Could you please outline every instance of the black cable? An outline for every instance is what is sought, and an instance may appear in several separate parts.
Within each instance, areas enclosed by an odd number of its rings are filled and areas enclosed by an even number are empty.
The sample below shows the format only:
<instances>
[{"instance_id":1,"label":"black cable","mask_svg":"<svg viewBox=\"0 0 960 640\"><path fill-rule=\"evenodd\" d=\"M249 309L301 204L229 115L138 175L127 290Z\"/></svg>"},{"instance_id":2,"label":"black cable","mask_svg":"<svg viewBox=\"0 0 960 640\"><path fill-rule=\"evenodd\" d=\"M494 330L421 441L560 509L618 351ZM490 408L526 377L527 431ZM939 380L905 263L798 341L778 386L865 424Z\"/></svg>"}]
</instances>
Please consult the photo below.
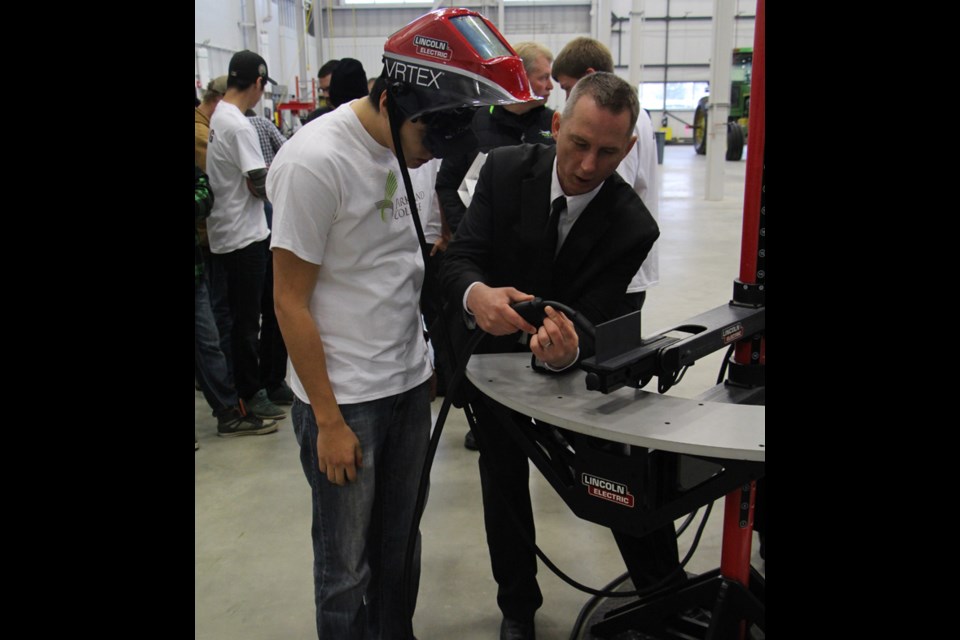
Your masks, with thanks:
<instances>
[{"instance_id":1,"label":"black cable","mask_svg":"<svg viewBox=\"0 0 960 640\"><path fill-rule=\"evenodd\" d=\"M602 601L601 596L592 596L582 608L577 618L574 623L569 640L578 640L583 625ZM629 578L629 572L625 572L603 587L605 591L612 591L617 588Z\"/></svg>"},{"instance_id":2,"label":"black cable","mask_svg":"<svg viewBox=\"0 0 960 640\"><path fill-rule=\"evenodd\" d=\"M730 345L723 359L718 377L716 384L721 384L724 380L724 378L729 361L729 359L733 353L736 343Z\"/></svg>"},{"instance_id":3,"label":"black cable","mask_svg":"<svg viewBox=\"0 0 960 640\"><path fill-rule=\"evenodd\" d=\"M688 515L682 524L677 530L675 536L679 538L693 520L699 510L699 508L688 514Z\"/></svg>"},{"instance_id":4,"label":"black cable","mask_svg":"<svg viewBox=\"0 0 960 640\"><path fill-rule=\"evenodd\" d=\"M413 604L410 591L412 561L416 543L417 534L425 506L429 477L435 455L446 419L452 402L452 393L463 380L465 373L465 367L461 367L454 374L448 384L447 393L441 407L428 447L421 473L413 517L408 537L401 580L401 588L403 592L402 600L406 605L406 609L413 613ZM486 334L478 330L470 338L464 351L469 354Z\"/></svg>"},{"instance_id":5,"label":"black cable","mask_svg":"<svg viewBox=\"0 0 960 640\"><path fill-rule=\"evenodd\" d=\"M429 251L422 228L417 209L416 200L405 159L400 136L400 131L404 119L392 96L392 87L388 84L386 90L388 94L387 103L387 108L395 154L400 168L411 212L424 262L425 271L429 263Z\"/></svg>"}]
</instances>

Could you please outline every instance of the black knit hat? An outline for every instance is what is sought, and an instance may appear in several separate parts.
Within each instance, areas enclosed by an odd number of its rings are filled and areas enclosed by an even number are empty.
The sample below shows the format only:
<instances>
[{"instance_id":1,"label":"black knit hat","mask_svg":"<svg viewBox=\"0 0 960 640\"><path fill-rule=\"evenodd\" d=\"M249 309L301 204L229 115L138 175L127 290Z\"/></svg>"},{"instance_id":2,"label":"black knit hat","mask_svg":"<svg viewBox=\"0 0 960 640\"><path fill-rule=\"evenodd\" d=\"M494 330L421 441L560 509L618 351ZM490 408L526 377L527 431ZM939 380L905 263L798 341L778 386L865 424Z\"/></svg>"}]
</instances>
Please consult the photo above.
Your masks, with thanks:
<instances>
[{"instance_id":1,"label":"black knit hat","mask_svg":"<svg viewBox=\"0 0 960 640\"><path fill-rule=\"evenodd\" d=\"M352 58L342 58L332 73L329 88L329 97L332 104L338 106L354 99L367 96L369 92L366 74L361 62Z\"/></svg>"}]
</instances>

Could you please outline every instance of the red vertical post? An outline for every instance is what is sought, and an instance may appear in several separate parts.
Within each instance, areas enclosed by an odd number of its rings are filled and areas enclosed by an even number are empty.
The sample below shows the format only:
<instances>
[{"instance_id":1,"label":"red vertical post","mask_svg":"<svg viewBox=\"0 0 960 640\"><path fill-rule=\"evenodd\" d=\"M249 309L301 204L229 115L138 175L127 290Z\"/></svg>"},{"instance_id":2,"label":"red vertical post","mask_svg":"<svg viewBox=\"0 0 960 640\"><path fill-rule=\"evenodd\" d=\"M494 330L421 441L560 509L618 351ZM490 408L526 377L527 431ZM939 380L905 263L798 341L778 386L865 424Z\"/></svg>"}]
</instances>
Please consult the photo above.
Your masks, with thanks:
<instances>
[{"instance_id":1,"label":"red vertical post","mask_svg":"<svg viewBox=\"0 0 960 640\"><path fill-rule=\"evenodd\" d=\"M723 525L723 542L721 564L721 574L748 587L749 580L751 547L753 526L753 511L755 500L755 480L728 494L725 499L725 507Z\"/></svg>"},{"instance_id":2,"label":"red vertical post","mask_svg":"<svg viewBox=\"0 0 960 640\"><path fill-rule=\"evenodd\" d=\"M760 246L760 237L764 230L765 211L762 205L765 156L765 0L758 0L755 23L755 36L752 67L749 123L748 128L748 151L744 198L744 212L741 247L741 263L739 283L764 286L764 275L762 269L758 279L758 261L761 255ZM765 365L765 346L762 337L758 346L746 340L736 344L734 362L743 365Z\"/></svg>"},{"instance_id":3,"label":"red vertical post","mask_svg":"<svg viewBox=\"0 0 960 640\"><path fill-rule=\"evenodd\" d=\"M764 214L761 210L765 150L765 0L758 0L755 24L755 37L752 70L750 115L748 139L748 152L744 204L744 216L741 255L740 284L758 285L758 258ZM753 514L756 482L752 482L726 495L721 564L721 573L725 577L749 587L750 560L753 526ZM734 360L738 363L761 365L765 363L764 340L761 336L757 345L754 340L743 340L736 345ZM751 358L755 351L758 358Z\"/></svg>"},{"instance_id":4,"label":"red vertical post","mask_svg":"<svg viewBox=\"0 0 960 640\"><path fill-rule=\"evenodd\" d=\"M742 291L751 291L742 297L742 302L762 306L765 299L764 246L763 242L765 219L764 192L765 146L765 0L758 0L755 22L748 137L748 151L745 186L740 276L735 286L735 302ZM726 495L725 502L720 572L725 579L735 581L749 590L751 546L752 540L756 482L752 481ZM765 366L765 339L762 335L737 342L733 359L736 365ZM746 634L746 621L740 621L738 638L743 639Z\"/></svg>"},{"instance_id":5,"label":"red vertical post","mask_svg":"<svg viewBox=\"0 0 960 640\"><path fill-rule=\"evenodd\" d=\"M759 231L761 226L760 205L764 161L765 125L765 71L764 0L758 0L755 24L755 39L753 55L748 134L748 154L745 180L743 229L742 234L740 281L752 284L758 282L756 278Z\"/></svg>"}]
</instances>

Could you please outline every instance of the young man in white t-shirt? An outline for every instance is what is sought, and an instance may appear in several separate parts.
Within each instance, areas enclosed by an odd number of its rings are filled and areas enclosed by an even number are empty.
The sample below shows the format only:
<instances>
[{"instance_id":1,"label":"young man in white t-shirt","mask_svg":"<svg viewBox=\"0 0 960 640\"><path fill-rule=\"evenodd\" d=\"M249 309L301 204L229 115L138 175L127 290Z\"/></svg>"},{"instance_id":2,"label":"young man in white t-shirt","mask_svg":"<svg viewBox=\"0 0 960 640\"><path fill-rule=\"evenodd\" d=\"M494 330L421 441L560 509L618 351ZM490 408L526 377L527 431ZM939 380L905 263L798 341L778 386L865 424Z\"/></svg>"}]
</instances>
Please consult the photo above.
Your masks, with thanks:
<instances>
[{"instance_id":1,"label":"young man in white t-shirt","mask_svg":"<svg viewBox=\"0 0 960 640\"><path fill-rule=\"evenodd\" d=\"M531 100L528 82L515 73L521 64L488 20L466 9L440 9L416 20L387 39L384 71L367 98L357 99L306 125L280 149L268 175L267 191L274 208L272 242L277 316L292 364L291 386L296 397L291 412L304 472L312 490L315 591L318 635L322 638L412 638L412 610L402 596L410 588L414 605L419 575L419 548L414 558L410 585L402 584L404 558L430 432L429 380L432 374L419 311L424 265L399 156L408 169L414 200L419 211L427 211L434 196L432 172L416 169L441 156L468 131L474 105ZM461 30L482 36L494 49L477 52Z\"/></svg>"},{"instance_id":2,"label":"young man in white t-shirt","mask_svg":"<svg viewBox=\"0 0 960 640\"><path fill-rule=\"evenodd\" d=\"M215 197L215 206L207 221L207 231L211 253L211 300L221 336L221 346L233 375L235 387L247 410L260 418L282 419L286 414L268 399L266 389L261 388L261 367L258 353L262 294L269 252L269 231L264 211L265 185L267 170L256 130L244 114L262 99L266 82L271 82L264 59L252 51L240 51L231 58L227 78L227 91L211 117L206 169Z\"/></svg>"}]
</instances>

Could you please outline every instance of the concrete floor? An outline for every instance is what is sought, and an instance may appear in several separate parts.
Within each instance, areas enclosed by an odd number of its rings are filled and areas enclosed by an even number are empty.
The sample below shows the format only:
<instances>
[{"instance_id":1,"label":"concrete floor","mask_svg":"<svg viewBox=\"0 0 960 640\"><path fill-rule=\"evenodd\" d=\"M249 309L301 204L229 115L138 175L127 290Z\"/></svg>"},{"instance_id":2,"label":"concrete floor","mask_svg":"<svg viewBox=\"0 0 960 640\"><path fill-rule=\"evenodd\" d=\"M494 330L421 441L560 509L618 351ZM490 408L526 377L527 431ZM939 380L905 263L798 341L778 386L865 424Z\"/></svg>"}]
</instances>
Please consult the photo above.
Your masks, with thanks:
<instances>
[{"instance_id":1,"label":"concrete floor","mask_svg":"<svg viewBox=\"0 0 960 640\"><path fill-rule=\"evenodd\" d=\"M274 435L224 440L216 436L216 423L199 391L195 395L195 425L201 448L195 455L195 640L284 640L315 638L309 489L299 464L298 449L288 418ZM461 446L467 429L462 411L452 410L445 426L432 472L430 496L421 526L423 537L422 577L414 628L419 639L491 640L497 638L500 619L484 536L476 454ZM653 333L729 301L739 270L745 161L725 163L725 194L722 201L705 201L706 157L696 155L691 146L666 146L661 172L660 237L660 283L649 291L643 311L643 334ZM609 531L574 516L534 467L531 482L539 545L553 562L580 582L598 589L625 571ZM565 640L588 596L568 586L541 564L539 576L545 602L535 618L539 640ZM719 566L723 500L716 502L698 549L686 569L699 574ZM668 394L691 399L714 385L724 354L719 351L691 366L681 383ZM680 538L681 557L689 549L700 516ZM764 574L754 535L753 564ZM655 380L645 389L655 391ZM437 416L440 400L432 406Z\"/></svg>"}]
</instances>

